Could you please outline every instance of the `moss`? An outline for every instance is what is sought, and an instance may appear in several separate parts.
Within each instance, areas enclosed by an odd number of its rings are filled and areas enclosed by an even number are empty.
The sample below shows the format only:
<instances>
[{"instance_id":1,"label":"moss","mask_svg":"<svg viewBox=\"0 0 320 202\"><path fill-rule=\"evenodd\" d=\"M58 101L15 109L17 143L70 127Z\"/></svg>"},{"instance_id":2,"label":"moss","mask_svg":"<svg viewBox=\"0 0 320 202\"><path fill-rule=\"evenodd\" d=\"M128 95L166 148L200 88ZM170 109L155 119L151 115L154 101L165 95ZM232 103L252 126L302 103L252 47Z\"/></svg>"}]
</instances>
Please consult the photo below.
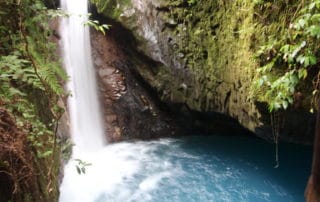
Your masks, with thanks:
<instances>
[{"instance_id":1,"label":"moss","mask_svg":"<svg viewBox=\"0 0 320 202\"><path fill-rule=\"evenodd\" d=\"M131 3L131 0L91 0L91 2L95 4L99 13L101 13L106 16L111 18L115 19L119 18L122 12L123 11L130 7Z\"/></svg>"},{"instance_id":2,"label":"moss","mask_svg":"<svg viewBox=\"0 0 320 202\"><path fill-rule=\"evenodd\" d=\"M184 7L175 7L180 1L171 1L171 9L168 18L172 18L178 22L182 22L184 26L178 26L174 32L182 36L179 37L178 48L174 51L178 53L182 52L186 55L187 65L195 74L200 87L199 98L203 97L207 101L203 102L200 98L197 108L209 108L210 102L207 95L212 98L216 87L221 79L230 83L235 77L231 74L226 74L225 70L235 67L253 64L250 59L252 54L248 49L253 24L252 21L253 12L252 6L243 1L223 4L218 1L200 1L192 7L188 6ZM241 11L242 7L248 10L248 13ZM243 55L249 55L245 60L243 60ZM242 19L245 23L239 23Z\"/></svg>"},{"instance_id":3,"label":"moss","mask_svg":"<svg viewBox=\"0 0 320 202\"><path fill-rule=\"evenodd\" d=\"M208 109L212 108L210 98L214 100L214 95L220 95L224 93L218 87L222 81L232 84L239 81L241 84L245 84L246 91L250 91L251 85L256 69L261 63L254 57L256 52L269 38L283 33L293 14L296 9L298 1L279 1L275 2L267 1L260 3L248 0L226 1L210 1L200 0L192 6L185 4L181 1L172 1L166 1L170 10L165 18L172 19L176 22L183 24L183 26L177 26L172 32L180 36L175 49L176 54L182 53L186 56L187 68L192 70L195 74L195 80L199 83L200 89L200 99L196 106L192 106L193 108ZM202 99L206 99L205 103Z\"/></svg>"},{"instance_id":4,"label":"moss","mask_svg":"<svg viewBox=\"0 0 320 202\"><path fill-rule=\"evenodd\" d=\"M269 124L264 118L270 116L262 103L257 104L257 98L252 95L252 85L256 75L256 70L264 63L263 59L256 57L256 52L269 41L285 34L289 24L298 11L301 1L295 0L281 0L277 1L271 0L227 0L198 0L191 4L186 0L157 0L150 3L143 1L148 7L145 13L137 12L130 15L130 19L120 18L115 19L123 24L134 36L137 40L135 47L140 52L156 61L163 63L157 67L157 72L153 73L152 67L137 65L137 70L146 81L157 90L163 101L168 102L187 104L190 109L205 112L217 112L227 114L236 119L244 126L251 130L260 133L256 129ZM151 27L157 43L153 44L149 38L143 34L144 25ZM182 83L187 85L186 90L181 90Z\"/></svg>"}]
</instances>

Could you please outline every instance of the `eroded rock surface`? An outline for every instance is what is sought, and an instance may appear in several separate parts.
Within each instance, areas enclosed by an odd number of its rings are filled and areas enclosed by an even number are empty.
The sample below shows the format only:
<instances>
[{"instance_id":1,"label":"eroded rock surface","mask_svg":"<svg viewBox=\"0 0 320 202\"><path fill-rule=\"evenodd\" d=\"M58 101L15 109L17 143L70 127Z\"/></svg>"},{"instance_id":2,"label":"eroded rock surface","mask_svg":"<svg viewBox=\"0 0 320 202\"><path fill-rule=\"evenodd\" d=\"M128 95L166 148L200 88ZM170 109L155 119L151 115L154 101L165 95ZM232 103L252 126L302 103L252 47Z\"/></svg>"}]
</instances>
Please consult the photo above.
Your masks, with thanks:
<instances>
[{"instance_id":1,"label":"eroded rock surface","mask_svg":"<svg viewBox=\"0 0 320 202\"><path fill-rule=\"evenodd\" d=\"M252 84L255 74L255 69L259 66L259 62L254 56L259 47L264 44L268 36L276 34L283 28L279 19L288 18L288 12L278 12L291 8L287 4L277 3L270 7L257 6L253 1L202 1L164 0L92 0L95 4L99 13L120 23L134 36L135 43L127 49L133 49L143 56L142 60L146 59L153 61L150 65L135 65L136 70L139 74L156 92L164 103L177 103L197 112L206 113L216 112L227 115L239 121L239 123L259 136L269 140L273 139L270 115L265 104L257 102L251 93ZM308 107L304 107L311 101L304 94L308 94L311 89L302 89L302 95L288 111L277 115L277 125L281 134L281 139L286 141L310 144L313 140L314 122L314 116L308 112ZM136 54L132 54L130 60L139 64Z\"/></svg>"},{"instance_id":2,"label":"eroded rock surface","mask_svg":"<svg viewBox=\"0 0 320 202\"><path fill-rule=\"evenodd\" d=\"M159 109L153 98L142 88L140 83L135 79L133 74L130 71L130 63L120 47L118 47L111 34L105 36L100 33L94 32L92 34L92 50L94 65L96 68L98 76L102 107L104 111L104 116L106 132L109 142L138 138L143 139L173 136L177 134L181 129L173 118L167 115L164 111Z\"/></svg>"}]
</instances>

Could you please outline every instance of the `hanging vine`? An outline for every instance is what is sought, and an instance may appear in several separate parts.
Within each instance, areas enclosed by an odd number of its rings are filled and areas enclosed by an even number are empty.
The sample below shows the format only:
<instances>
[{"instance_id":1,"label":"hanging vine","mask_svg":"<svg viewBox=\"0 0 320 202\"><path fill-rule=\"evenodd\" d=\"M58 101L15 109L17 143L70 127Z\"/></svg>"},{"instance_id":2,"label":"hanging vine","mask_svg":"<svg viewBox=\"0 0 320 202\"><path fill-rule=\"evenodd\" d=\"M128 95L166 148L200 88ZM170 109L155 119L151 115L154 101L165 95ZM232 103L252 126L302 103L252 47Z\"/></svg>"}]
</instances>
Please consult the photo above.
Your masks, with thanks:
<instances>
[{"instance_id":1,"label":"hanging vine","mask_svg":"<svg viewBox=\"0 0 320 202\"><path fill-rule=\"evenodd\" d=\"M320 53L320 0L315 0L311 1L298 1L289 23L284 21L283 34L274 35L269 38L266 44L257 51L256 57L260 61L261 65L257 70L255 80L253 86L253 91L256 98L262 102L267 103L271 118L271 124L273 139L275 146L275 167L279 167L279 139L282 119L281 117L282 111L288 109L290 105L299 102L300 86L308 84L314 88L307 87L308 93L307 97L311 97L310 111L312 112L316 105L319 95L319 85L320 73L319 69ZM276 3L264 1L259 1L259 5L269 4L271 5Z\"/></svg>"},{"instance_id":2,"label":"hanging vine","mask_svg":"<svg viewBox=\"0 0 320 202\"><path fill-rule=\"evenodd\" d=\"M294 96L302 81L315 78L315 83L317 83L319 71L320 44L318 43L320 38L320 0L313 1L308 1L309 3L303 1L298 5L297 10L293 16L293 20L288 25L285 31L285 35L279 35L271 37L266 45L262 46L257 53L257 57L261 60L263 64L257 71L256 79L254 83L254 90L255 94L259 100L268 104L269 110L270 112L288 108L294 101ZM313 96L317 97L319 93L316 87L313 92ZM311 109L315 106L312 104Z\"/></svg>"}]
</instances>

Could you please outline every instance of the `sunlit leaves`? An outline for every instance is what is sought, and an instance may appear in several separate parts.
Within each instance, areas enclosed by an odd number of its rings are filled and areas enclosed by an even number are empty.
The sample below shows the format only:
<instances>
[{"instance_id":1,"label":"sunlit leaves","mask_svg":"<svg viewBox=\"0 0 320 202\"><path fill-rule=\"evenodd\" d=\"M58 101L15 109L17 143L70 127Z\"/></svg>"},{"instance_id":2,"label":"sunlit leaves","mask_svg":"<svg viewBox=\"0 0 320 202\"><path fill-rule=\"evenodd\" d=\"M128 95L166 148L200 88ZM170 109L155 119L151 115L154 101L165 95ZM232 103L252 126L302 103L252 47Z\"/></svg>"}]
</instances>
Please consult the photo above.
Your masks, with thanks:
<instances>
[{"instance_id":1,"label":"sunlit leaves","mask_svg":"<svg viewBox=\"0 0 320 202\"><path fill-rule=\"evenodd\" d=\"M111 26L112 25L103 24L101 25L98 20L89 20L85 22L84 25L93 27L95 29L98 31L102 32L105 36L105 31L109 29Z\"/></svg>"},{"instance_id":2,"label":"sunlit leaves","mask_svg":"<svg viewBox=\"0 0 320 202\"><path fill-rule=\"evenodd\" d=\"M320 26L318 25L313 25L309 27L306 29L306 31L310 36L315 37L318 39L320 38Z\"/></svg>"},{"instance_id":3,"label":"sunlit leaves","mask_svg":"<svg viewBox=\"0 0 320 202\"><path fill-rule=\"evenodd\" d=\"M301 79L306 79L306 78L308 74L306 69L299 69L298 72L298 78Z\"/></svg>"},{"instance_id":4,"label":"sunlit leaves","mask_svg":"<svg viewBox=\"0 0 320 202\"><path fill-rule=\"evenodd\" d=\"M269 110L271 111L281 109L281 108L286 109L293 101L292 97L295 91L295 88L299 81L299 77L297 72L293 70L291 71L286 73L284 76L277 78L265 75L260 78L257 80L255 85L260 89L265 89L264 92L264 99L269 100L268 105L269 103Z\"/></svg>"},{"instance_id":5,"label":"sunlit leaves","mask_svg":"<svg viewBox=\"0 0 320 202\"><path fill-rule=\"evenodd\" d=\"M0 73L1 73L0 80L6 79L13 80L17 82L22 82L21 85L23 85L23 83L33 86L35 88L39 89L44 90L43 86L37 77L34 71L31 67L31 65L30 61L23 59L20 58L16 55L7 55L9 56L4 56L0 57L0 68L1 66Z\"/></svg>"},{"instance_id":6,"label":"sunlit leaves","mask_svg":"<svg viewBox=\"0 0 320 202\"><path fill-rule=\"evenodd\" d=\"M50 18L63 17L70 17L70 14L69 14L64 11L60 9L54 10L50 9L46 11L48 17L49 16Z\"/></svg>"},{"instance_id":7,"label":"sunlit leaves","mask_svg":"<svg viewBox=\"0 0 320 202\"><path fill-rule=\"evenodd\" d=\"M197 0L187 0L188 5L191 6L197 3Z\"/></svg>"},{"instance_id":8,"label":"sunlit leaves","mask_svg":"<svg viewBox=\"0 0 320 202\"><path fill-rule=\"evenodd\" d=\"M52 35L48 25L48 20L54 17L59 17L65 15L60 11L47 10L47 9L40 0L25 0L23 1L4 1L0 2L1 7L0 20L0 94L0 102L15 118L17 126L29 134L28 141L36 150L38 157L43 158L52 155L53 133L52 131L54 120L44 122L40 117L40 113L42 105L46 105L46 112L54 114L58 96L63 94L63 88L59 82L66 79L66 75L61 66L56 60L55 55L56 49L54 44L48 41L48 36ZM39 104L38 99L46 103ZM38 98L34 96L40 95L44 97ZM52 115L48 113L48 118Z\"/></svg>"},{"instance_id":9,"label":"sunlit leaves","mask_svg":"<svg viewBox=\"0 0 320 202\"><path fill-rule=\"evenodd\" d=\"M300 81L306 79L311 68L315 68L317 63L319 62L317 55L319 55L320 47L318 41L320 38L320 0L316 0L307 5L301 10L296 18L289 26L287 30L287 35L279 36L271 40L257 52L257 56L264 61L264 65L257 69L257 78L254 84L255 93L259 95L259 100L268 103L269 109L271 111L282 109L287 109L289 105L293 103L293 96Z\"/></svg>"}]
</instances>

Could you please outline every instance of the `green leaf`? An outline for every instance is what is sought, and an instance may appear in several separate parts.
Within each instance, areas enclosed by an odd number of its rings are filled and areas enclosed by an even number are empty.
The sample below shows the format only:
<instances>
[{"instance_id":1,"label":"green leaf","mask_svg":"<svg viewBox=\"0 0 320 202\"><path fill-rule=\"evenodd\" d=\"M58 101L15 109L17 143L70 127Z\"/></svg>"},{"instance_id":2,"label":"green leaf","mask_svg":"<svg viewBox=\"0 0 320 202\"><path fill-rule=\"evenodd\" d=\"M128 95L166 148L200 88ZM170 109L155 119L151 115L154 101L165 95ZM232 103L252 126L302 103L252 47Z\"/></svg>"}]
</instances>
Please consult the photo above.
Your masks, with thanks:
<instances>
[{"instance_id":1,"label":"green leaf","mask_svg":"<svg viewBox=\"0 0 320 202\"><path fill-rule=\"evenodd\" d=\"M291 104L292 104L294 100L293 99L292 97L287 97L288 102Z\"/></svg>"},{"instance_id":2,"label":"green leaf","mask_svg":"<svg viewBox=\"0 0 320 202\"><path fill-rule=\"evenodd\" d=\"M305 19L301 18L294 24L294 28L298 30L299 30L303 29L306 23Z\"/></svg>"},{"instance_id":3,"label":"green leaf","mask_svg":"<svg viewBox=\"0 0 320 202\"><path fill-rule=\"evenodd\" d=\"M311 20L316 21L320 21L320 13L315 13L317 14L313 14L311 18Z\"/></svg>"},{"instance_id":4,"label":"green leaf","mask_svg":"<svg viewBox=\"0 0 320 202\"><path fill-rule=\"evenodd\" d=\"M263 83L264 85L264 81L261 77L258 81L258 85L257 86L258 88L262 87Z\"/></svg>"},{"instance_id":5,"label":"green leaf","mask_svg":"<svg viewBox=\"0 0 320 202\"><path fill-rule=\"evenodd\" d=\"M77 164L76 167L76 169L79 175L83 174L82 173L80 168Z\"/></svg>"},{"instance_id":6,"label":"green leaf","mask_svg":"<svg viewBox=\"0 0 320 202\"><path fill-rule=\"evenodd\" d=\"M306 78L308 74L306 69L302 68L304 69L299 69L298 71L298 75L299 79L305 79Z\"/></svg>"},{"instance_id":7,"label":"green leaf","mask_svg":"<svg viewBox=\"0 0 320 202\"><path fill-rule=\"evenodd\" d=\"M308 28L306 32L312 36L312 37L316 37L318 40L320 37L320 26L318 25L313 25L309 27Z\"/></svg>"},{"instance_id":8,"label":"green leaf","mask_svg":"<svg viewBox=\"0 0 320 202\"><path fill-rule=\"evenodd\" d=\"M105 28L106 29L108 29L112 26L110 25L104 24L101 26Z\"/></svg>"},{"instance_id":9,"label":"green leaf","mask_svg":"<svg viewBox=\"0 0 320 202\"><path fill-rule=\"evenodd\" d=\"M315 65L317 63L317 59L315 55L309 55L310 63L311 65Z\"/></svg>"},{"instance_id":10,"label":"green leaf","mask_svg":"<svg viewBox=\"0 0 320 202\"><path fill-rule=\"evenodd\" d=\"M305 56L305 59L303 63L305 68L306 67L307 67L311 65L315 65L317 61L316 57L312 54Z\"/></svg>"},{"instance_id":11,"label":"green leaf","mask_svg":"<svg viewBox=\"0 0 320 202\"><path fill-rule=\"evenodd\" d=\"M81 170L84 175L86 172L86 171L85 167L82 167Z\"/></svg>"},{"instance_id":12,"label":"green leaf","mask_svg":"<svg viewBox=\"0 0 320 202\"><path fill-rule=\"evenodd\" d=\"M308 8L309 10L313 10L315 8L316 4L317 3L313 2L309 4Z\"/></svg>"}]
</instances>

